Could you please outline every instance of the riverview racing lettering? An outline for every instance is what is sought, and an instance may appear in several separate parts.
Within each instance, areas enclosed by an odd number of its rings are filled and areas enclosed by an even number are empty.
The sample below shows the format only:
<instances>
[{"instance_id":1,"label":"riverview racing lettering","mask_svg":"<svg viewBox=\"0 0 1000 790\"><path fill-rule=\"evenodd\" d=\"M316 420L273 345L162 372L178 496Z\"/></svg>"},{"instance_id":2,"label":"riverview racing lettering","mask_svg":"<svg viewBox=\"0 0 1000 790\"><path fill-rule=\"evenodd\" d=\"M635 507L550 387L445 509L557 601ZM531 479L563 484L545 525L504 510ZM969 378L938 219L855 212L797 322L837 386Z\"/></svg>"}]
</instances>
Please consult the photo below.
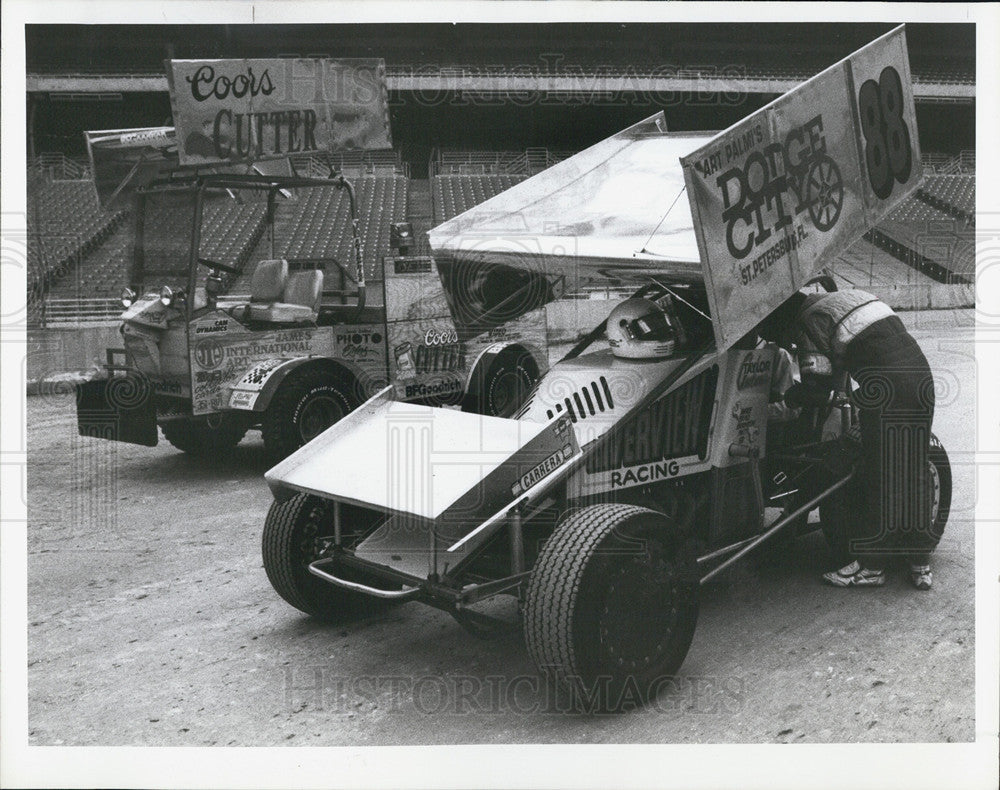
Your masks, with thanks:
<instances>
[{"instance_id":1,"label":"riverview racing lettering","mask_svg":"<svg viewBox=\"0 0 1000 790\"><path fill-rule=\"evenodd\" d=\"M611 487L616 488L652 482L678 476L680 468L677 460L663 462L645 465L634 469L618 470L611 473Z\"/></svg>"},{"instance_id":2,"label":"riverview racing lettering","mask_svg":"<svg viewBox=\"0 0 1000 790\"><path fill-rule=\"evenodd\" d=\"M587 458L587 472L591 474L645 464L701 454L705 447L718 370L713 367L652 404L623 426L618 434ZM647 474L654 475L653 480L669 475L669 465L663 469L651 469Z\"/></svg>"}]
</instances>

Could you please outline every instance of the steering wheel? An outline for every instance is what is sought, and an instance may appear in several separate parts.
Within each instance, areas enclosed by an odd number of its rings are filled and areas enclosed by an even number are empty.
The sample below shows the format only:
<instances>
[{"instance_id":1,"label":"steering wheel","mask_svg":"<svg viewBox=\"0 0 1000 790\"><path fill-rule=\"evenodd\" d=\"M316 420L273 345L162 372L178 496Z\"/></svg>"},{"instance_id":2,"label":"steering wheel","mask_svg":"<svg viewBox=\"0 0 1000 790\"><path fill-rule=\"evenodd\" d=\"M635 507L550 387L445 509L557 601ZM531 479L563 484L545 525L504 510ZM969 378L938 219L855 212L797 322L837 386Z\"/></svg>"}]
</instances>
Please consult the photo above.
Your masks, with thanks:
<instances>
[{"instance_id":1,"label":"steering wheel","mask_svg":"<svg viewBox=\"0 0 1000 790\"><path fill-rule=\"evenodd\" d=\"M220 270L231 274L238 275L242 273L239 269L204 258L198 257L198 263L207 267Z\"/></svg>"}]
</instances>

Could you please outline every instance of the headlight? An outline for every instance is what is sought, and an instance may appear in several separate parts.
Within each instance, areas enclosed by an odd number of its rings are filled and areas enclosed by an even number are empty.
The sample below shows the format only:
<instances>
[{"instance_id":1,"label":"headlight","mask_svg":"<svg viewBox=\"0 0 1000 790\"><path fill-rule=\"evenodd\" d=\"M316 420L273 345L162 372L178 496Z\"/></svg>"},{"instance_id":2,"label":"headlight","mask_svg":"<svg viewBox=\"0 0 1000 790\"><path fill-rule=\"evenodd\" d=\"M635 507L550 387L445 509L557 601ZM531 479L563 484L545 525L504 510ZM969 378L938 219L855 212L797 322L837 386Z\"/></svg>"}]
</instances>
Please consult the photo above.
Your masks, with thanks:
<instances>
[{"instance_id":1,"label":"headlight","mask_svg":"<svg viewBox=\"0 0 1000 790\"><path fill-rule=\"evenodd\" d=\"M174 298L174 291L168 286L164 285L161 289L160 294L160 300L162 305L166 307L170 306Z\"/></svg>"},{"instance_id":2,"label":"headlight","mask_svg":"<svg viewBox=\"0 0 1000 790\"><path fill-rule=\"evenodd\" d=\"M129 307L135 302L136 294L130 287L124 287L121 292L120 297L121 302L125 308Z\"/></svg>"}]
</instances>

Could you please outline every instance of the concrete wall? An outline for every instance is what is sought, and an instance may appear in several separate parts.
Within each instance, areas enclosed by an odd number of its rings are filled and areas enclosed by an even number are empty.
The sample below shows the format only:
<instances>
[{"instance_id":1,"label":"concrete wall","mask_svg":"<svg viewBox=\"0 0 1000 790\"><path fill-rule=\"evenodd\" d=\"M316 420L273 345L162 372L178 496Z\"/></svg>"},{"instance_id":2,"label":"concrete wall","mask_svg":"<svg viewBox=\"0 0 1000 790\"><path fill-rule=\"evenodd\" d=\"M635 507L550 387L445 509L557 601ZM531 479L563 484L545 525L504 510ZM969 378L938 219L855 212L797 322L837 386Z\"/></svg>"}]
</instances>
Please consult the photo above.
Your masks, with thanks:
<instances>
[{"instance_id":1,"label":"concrete wall","mask_svg":"<svg viewBox=\"0 0 1000 790\"><path fill-rule=\"evenodd\" d=\"M122 348L122 342L117 325L30 330L27 334L27 380L30 392L41 381L75 380L104 364L106 347ZM917 286L870 287L866 289L880 297L896 310L903 311L974 307L974 290L972 285L952 285L930 284ZM557 301L547 307L550 341L554 345L574 342L606 318L618 300L594 299Z\"/></svg>"},{"instance_id":2,"label":"concrete wall","mask_svg":"<svg viewBox=\"0 0 1000 790\"><path fill-rule=\"evenodd\" d=\"M897 311L932 310L948 310L960 308L971 308L975 306L974 286L970 285L949 285L930 283L918 285L884 286L871 286L863 289L883 300ZM548 305L548 315L550 342L555 343L572 342L594 327L600 321L605 319L618 301L596 300L569 300Z\"/></svg>"},{"instance_id":3,"label":"concrete wall","mask_svg":"<svg viewBox=\"0 0 1000 790\"><path fill-rule=\"evenodd\" d=\"M917 310L967 308L975 307L975 294L973 285L948 285L936 283L929 284L890 286L871 286L863 288L884 301L896 310Z\"/></svg>"},{"instance_id":4,"label":"concrete wall","mask_svg":"<svg viewBox=\"0 0 1000 790\"><path fill-rule=\"evenodd\" d=\"M105 350L110 347L120 348L124 345L116 323L111 326L72 327L41 330L28 330L27 335L27 379L29 383L62 378L69 374L81 374L103 365L106 360Z\"/></svg>"}]
</instances>

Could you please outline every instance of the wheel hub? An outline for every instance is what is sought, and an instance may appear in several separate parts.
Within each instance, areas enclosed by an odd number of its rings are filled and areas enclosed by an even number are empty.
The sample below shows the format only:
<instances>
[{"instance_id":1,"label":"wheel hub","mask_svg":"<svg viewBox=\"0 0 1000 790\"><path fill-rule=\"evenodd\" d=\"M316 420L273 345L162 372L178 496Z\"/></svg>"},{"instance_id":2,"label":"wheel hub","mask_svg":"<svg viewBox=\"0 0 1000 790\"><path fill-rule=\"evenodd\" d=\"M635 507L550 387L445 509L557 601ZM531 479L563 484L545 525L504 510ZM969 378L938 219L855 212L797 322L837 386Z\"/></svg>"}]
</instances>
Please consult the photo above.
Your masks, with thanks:
<instances>
[{"instance_id":1,"label":"wheel hub","mask_svg":"<svg viewBox=\"0 0 1000 790\"><path fill-rule=\"evenodd\" d=\"M625 562L609 582L599 620L599 631L602 657L606 663L632 670L640 670L657 662L663 655L676 625L679 586L673 567L661 556L651 553L630 562Z\"/></svg>"},{"instance_id":2,"label":"wheel hub","mask_svg":"<svg viewBox=\"0 0 1000 790\"><path fill-rule=\"evenodd\" d=\"M326 396L313 399L303 407L299 420L299 432L303 443L309 442L344 416L342 409L335 399Z\"/></svg>"},{"instance_id":3,"label":"wheel hub","mask_svg":"<svg viewBox=\"0 0 1000 790\"><path fill-rule=\"evenodd\" d=\"M499 374L493 381L489 395L491 411L498 416L507 416L513 412L521 402L525 393L525 383L524 376L517 370L507 370Z\"/></svg>"},{"instance_id":4,"label":"wheel hub","mask_svg":"<svg viewBox=\"0 0 1000 790\"><path fill-rule=\"evenodd\" d=\"M933 526L936 522L939 514L941 494L941 490L940 477L936 466L932 463L928 461L931 487L931 497L930 520Z\"/></svg>"}]
</instances>

